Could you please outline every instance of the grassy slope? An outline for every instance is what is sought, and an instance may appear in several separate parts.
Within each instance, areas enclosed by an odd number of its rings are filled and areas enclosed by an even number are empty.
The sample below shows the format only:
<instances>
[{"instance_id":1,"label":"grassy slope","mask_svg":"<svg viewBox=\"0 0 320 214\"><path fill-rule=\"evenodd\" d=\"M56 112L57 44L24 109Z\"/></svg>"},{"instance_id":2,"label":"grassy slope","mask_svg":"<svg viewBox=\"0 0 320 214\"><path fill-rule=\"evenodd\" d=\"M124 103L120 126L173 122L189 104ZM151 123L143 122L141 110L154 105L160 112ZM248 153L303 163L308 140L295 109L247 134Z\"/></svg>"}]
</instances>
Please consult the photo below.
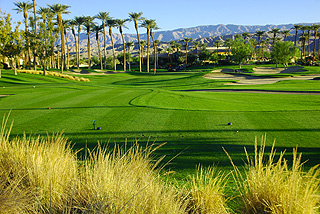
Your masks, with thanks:
<instances>
[{"instance_id":1,"label":"grassy slope","mask_svg":"<svg viewBox=\"0 0 320 214\"><path fill-rule=\"evenodd\" d=\"M0 98L0 116L6 114L12 109L10 118L14 120L13 135L30 134L43 134L63 131L75 144L75 148L82 148L86 143L93 148L97 142L122 143L127 139L131 142L138 138L141 143L155 140L159 143L168 142L158 153L167 155L168 159L181 152L183 152L168 166L177 170L181 176L193 171L199 162L205 165L210 165L214 162L223 167L229 167L230 163L222 150L222 146L226 148L236 162L242 163L244 145L250 148L250 152L255 138L267 133L268 140L268 147L276 137L278 150L299 146L299 151L303 151L305 159L310 159L310 166L319 163L320 147L318 143L320 135L320 97L313 95L287 95L199 92L185 92L176 90L199 89L228 88L239 88L281 90L319 90L320 82L316 81L285 81L271 85L231 87L222 85L223 81L216 81L203 78L201 73L162 73L157 75L137 74L116 74L104 76L90 76L91 82L87 83L27 74L12 75L12 72L4 71L0 83L0 94L15 94L8 97ZM92 130L92 120L96 120L96 126L100 126L102 130ZM232 126L225 125L229 122L233 122Z\"/></svg>"}]
</instances>

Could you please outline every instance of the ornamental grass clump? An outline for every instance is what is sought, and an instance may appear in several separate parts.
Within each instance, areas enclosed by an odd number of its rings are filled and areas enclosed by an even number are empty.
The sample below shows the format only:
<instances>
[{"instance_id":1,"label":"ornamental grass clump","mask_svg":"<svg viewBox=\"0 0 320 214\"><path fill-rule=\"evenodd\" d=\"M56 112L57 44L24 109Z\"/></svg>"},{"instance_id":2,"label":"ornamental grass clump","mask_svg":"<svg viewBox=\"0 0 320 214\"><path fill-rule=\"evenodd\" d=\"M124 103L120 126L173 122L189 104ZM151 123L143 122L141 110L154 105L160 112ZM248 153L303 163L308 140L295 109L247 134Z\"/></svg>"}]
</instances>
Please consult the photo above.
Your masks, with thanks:
<instances>
[{"instance_id":1,"label":"ornamental grass clump","mask_svg":"<svg viewBox=\"0 0 320 214\"><path fill-rule=\"evenodd\" d=\"M205 214L209 213L220 214L228 214L227 203L227 198L225 195L225 188L227 181L227 176L221 172L217 172L217 169L213 167L209 167L205 169L203 167L199 166L195 175L191 177L187 183L188 185L187 189L189 190L188 197L188 203L189 201L188 207L189 213Z\"/></svg>"},{"instance_id":2,"label":"ornamental grass clump","mask_svg":"<svg viewBox=\"0 0 320 214\"><path fill-rule=\"evenodd\" d=\"M127 149L116 147L110 152L99 147L96 151L90 152L87 160L84 165L80 174L80 180L76 199L78 208L81 212L98 213L151 213L155 214L168 213L184 213L185 202L179 196L175 189L164 183L161 179L158 167L162 158L155 160L151 156L155 148L151 146L142 147L136 144Z\"/></svg>"},{"instance_id":3,"label":"ornamental grass clump","mask_svg":"<svg viewBox=\"0 0 320 214\"><path fill-rule=\"evenodd\" d=\"M6 121L4 121L1 128L0 135L0 207L13 207L12 210L19 210L19 213L29 213L64 212L66 204L69 204L69 193L75 184L77 176L77 162L75 154L66 139L60 135L54 135L45 139L39 137L35 138L23 136L20 140L17 138L9 141L10 128L7 132L5 128ZM9 190L12 190L10 198L13 198L11 205L1 199L4 198ZM18 201L17 206L13 205L14 201Z\"/></svg>"},{"instance_id":4,"label":"ornamental grass clump","mask_svg":"<svg viewBox=\"0 0 320 214\"><path fill-rule=\"evenodd\" d=\"M9 140L10 130L5 129L6 120L4 120L0 133L0 213L129 213L185 213L186 203L177 189L163 181L160 163L163 158L155 159L151 157L156 147L152 146L141 147L137 143L128 148L116 147L111 151L99 147L95 150L90 152L86 159L80 161L65 138L60 135L54 135L45 139L24 136L20 139Z\"/></svg>"},{"instance_id":5,"label":"ornamental grass clump","mask_svg":"<svg viewBox=\"0 0 320 214\"><path fill-rule=\"evenodd\" d=\"M273 144L270 153L267 158L265 153L266 143L265 138L262 138L260 148L258 148L256 139L255 148L255 154L254 158L251 158L246 150L247 164L243 175L235 165L234 166L235 171L234 176L235 182L237 186L240 202L239 206L241 213L252 214L262 214L266 213L279 214L307 214L318 213L318 209L320 204L319 189L320 179L319 175L320 171L318 165L313 167L306 172L302 170L304 163L301 162L301 154L297 154L297 149L293 149L293 156L292 165L290 168L287 160L284 157L285 152L281 152L278 156ZM229 155L230 160L232 161Z\"/></svg>"},{"instance_id":6,"label":"ornamental grass clump","mask_svg":"<svg viewBox=\"0 0 320 214\"><path fill-rule=\"evenodd\" d=\"M82 77L81 78L65 74L63 74L55 72L48 72L50 71L46 72L46 75L51 76L59 77L61 78L77 81L90 82L90 79ZM43 75L43 71L26 70L19 70L16 72L21 73L34 74L38 74Z\"/></svg>"}]
</instances>

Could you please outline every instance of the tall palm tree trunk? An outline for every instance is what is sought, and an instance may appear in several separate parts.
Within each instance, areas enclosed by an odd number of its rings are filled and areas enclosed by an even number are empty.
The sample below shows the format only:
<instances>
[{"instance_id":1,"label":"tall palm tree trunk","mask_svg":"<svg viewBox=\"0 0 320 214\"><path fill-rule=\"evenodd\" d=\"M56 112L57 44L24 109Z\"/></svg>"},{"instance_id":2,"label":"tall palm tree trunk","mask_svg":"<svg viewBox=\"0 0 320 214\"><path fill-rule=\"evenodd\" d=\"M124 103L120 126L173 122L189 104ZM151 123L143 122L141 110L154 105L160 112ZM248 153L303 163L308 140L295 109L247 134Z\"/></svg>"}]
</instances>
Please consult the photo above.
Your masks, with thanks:
<instances>
[{"instance_id":1,"label":"tall palm tree trunk","mask_svg":"<svg viewBox=\"0 0 320 214\"><path fill-rule=\"evenodd\" d=\"M106 32L105 27L106 29L105 22L103 19L103 23L104 35L104 69L106 69L107 61L106 60L107 56L106 49L106 43L107 39L106 36Z\"/></svg>"},{"instance_id":2,"label":"tall palm tree trunk","mask_svg":"<svg viewBox=\"0 0 320 214\"><path fill-rule=\"evenodd\" d=\"M57 43L57 69L60 69L60 57L59 50L58 41Z\"/></svg>"},{"instance_id":3,"label":"tall palm tree trunk","mask_svg":"<svg viewBox=\"0 0 320 214\"><path fill-rule=\"evenodd\" d=\"M67 47L67 62L66 66L67 64L67 69L69 69L69 55L70 57L69 52L69 48L67 36L66 31L65 32L65 36Z\"/></svg>"},{"instance_id":4,"label":"tall palm tree trunk","mask_svg":"<svg viewBox=\"0 0 320 214\"><path fill-rule=\"evenodd\" d=\"M76 63L79 64L78 52L77 41L77 40L74 27L72 29L72 33L74 37L75 42L76 56Z\"/></svg>"},{"instance_id":5,"label":"tall palm tree trunk","mask_svg":"<svg viewBox=\"0 0 320 214\"><path fill-rule=\"evenodd\" d=\"M61 61L61 73L63 73L64 68L66 64L65 61L65 43L64 28L62 23L62 19L61 14L58 14L57 17L58 23L60 27L61 39L62 56Z\"/></svg>"},{"instance_id":6,"label":"tall palm tree trunk","mask_svg":"<svg viewBox=\"0 0 320 214\"><path fill-rule=\"evenodd\" d=\"M26 40L26 41L28 48L28 62L29 70L31 70L31 52L29 38L27 35L26 33ZM25 18L25 32L27 33L28 32L27 27L27 18Z\"/></svg>"},{"instance_id":7,"label":"tall palm tree trunk","mask_svg":"<svg viewBox=\"0 0 320 214\"><path fill-rule=\"evenodd\" d=\"M37 34L37 24L36 15L35 0L33 0L33 4L34 20L34 33L36 37ZM37 62L36 53L34 55L34 64L33 62L34 66L34 70L36 70L36 66ZM36 52L36 48L34 51Z\"/></svg>"},{"instance_id":8,"label":"tall palm tree trunk","mask_svg":"<svg viewBox=\"0 0 320 214\"><path fill-rule=\"evenodd\" d=\"M125 42L123 33L122 28L120 25L120 31L122 39L123 45L123 53L124 57L123 55L124 59L123 57L124 61L124 71L126 71L126 53Z\"/></svg>"},{"instance_id":9,"label":"tall palm tree trunk","mask_svg":"<svg viewBox=\"0 0 320 214\"><path fill-rule=\"evenodd\" d=\"M136 19L135 22L135 27L137 34L138 43L139 51L139 64L140 72L142 72L142 62L141 59L142 61L141 56L141 52L140 41L138 29L138 25Z\"/></svg>"},{"instance_id":10,"label":"tall palm tree trunk","mask_svg":"<svg viewBox=\"0 0 320 214\"><path fill-rule=\"evenodd\" d=\"M100 44L98 36L96 38L98 46L99 57L100 63L100 68L102 71L103 68L103 64L102 60L101 56L102 58L101 53Z\"/></svg>"},{"instance_id":11,"label":"tall palm tree trunk","mask_svg":"<svg viewBox=\"0 0 320 214\"><path fill-rule=\"evenodd\" d=\"M65 46L64 31L62 26L61 29L62 27L61 32L61 46L62 50L61 65L61 72L62 74L66 63L65 62Z\"/></svg>"},{"instance_id":12,"label":"tall palm tree trunk","mask_svg":"<svg viewBox=\"0 0 320 214\"><path fill-rule=\"evenodd\" d=\"M147 71L149 74L150 68L149 69L150 65L149 52L150 40L149 42L150 38L149 40L150 36L150 30L151 29L147 28Z\"/></svg>"},{"instance_id":13,"label":"tall palm tree trunk","mask_svg":"<svg viewBox=\"0 0 320 214\"><path fill-rule=\"evenodd\" d=\"M131 71L131 65L130 52L130 45L128 48L128 59L129 71Z\"/></svg>"},{"instance_id":14,"label":"tall palm tree trunk","mask_svg":"<svg viewBox=\"0 0 320 214\"><path fill-rule=\"evenodd\" d=\"M112 32L112 27L109 27L109 34L111 41L112 47L113 57L114 67L114 71L116 71L116 65L115 52L113 39Z\"/></svg>"},{"instance_id":15,"label":"tall palm tree trunk","mask_svg":"<svg viewBox=\"0 0 320 214\"><path fill-rule=\"evenodd\" d=\"M316 50L317 42L316 44L317 38L317 29L315 29L314 34L314 51L313 49L314 60L316 57Z\"/></svg>"},{"instance_id":16,"label":"tall palm tree trunk","mask_svg":"<svg viewBox=\"0 0 320 214\"><path fill-rule=\"evenodd\" d=\"M155 49L157 49L156 44L154 38L152 29L151 28L150 33L153 43L154 51L154 75L156 73L157 63L157 53L156 55L157 50Z\"/></svg>"},{"instance_id":17,"label":"tall palm tree trunk","mask_svg":"<svg viewBox=\"0 0 320 214\"><path fill-rule=\"evenodd\" d=\"M90 45L91 47L90 42L90 31L87 31L88 36L87 40L88 38L88 43L87 47L88 51L88 68L91 69L91 49Z\"/></svg>"},{"instance_id":18,"label":"tall palm tree trunk","mask_svg":"<svg viewBox=\"0 0 320 214\"><path fill-rule=\"evenodd\" d=\"M78 60L77 64L77 69L79 69L80 61L80 40L81 26L78 26L78 47L77 52L79 62Z\"/></svg>"},{"instance_id":19,"label":"tall palm tree trunk","mask_svg":"<svg viewBox=\"0 0 320 214\"><path fill-rule=\"evenodd\" d=\"M295 35L295 39L294 46L296 46L297 41L298 29L296 29Z\"/></svg>"}]
</instances>

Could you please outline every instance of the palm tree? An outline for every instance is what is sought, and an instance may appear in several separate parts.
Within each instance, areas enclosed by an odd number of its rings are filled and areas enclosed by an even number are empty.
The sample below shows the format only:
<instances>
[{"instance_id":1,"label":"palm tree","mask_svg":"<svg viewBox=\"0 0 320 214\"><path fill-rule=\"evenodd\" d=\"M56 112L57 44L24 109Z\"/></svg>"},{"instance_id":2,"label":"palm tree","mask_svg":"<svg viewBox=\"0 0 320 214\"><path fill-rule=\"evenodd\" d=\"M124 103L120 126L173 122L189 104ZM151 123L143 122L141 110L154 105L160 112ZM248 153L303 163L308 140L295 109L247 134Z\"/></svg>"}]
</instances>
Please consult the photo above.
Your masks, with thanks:
<instances>
[{"instance_id":1,"label":"palm tree","mask_svg":"<svg viewBox=\"0 0 320 214\"><path fill-rule=\"evenodd\" d=\"M130 20L134 22L135 30L136 28L138 42L139 52L139 60L140 72L142 72L141 56L141 52L140 41L138 29L138 21L139 21L143 20L142 15L144 13L140 12L138 13L134 12L133 13L129 13L129 16Z\"/></svg>"},{"instance_id":2,"label":"palm tree","mask_svg":"<svg viewBox=\"0 0 320 214\"><path fill-rule=\"evenodd\" d=\"M202 51L205 50L206 50L208 44L204 43L200 44L199 46Z\"/></svg>"},{"instance_id":3,"label":"palm tree","mask_svg":"<svg viewBox=\"0 0 320 214\"><path fill-rule=\"evenodd\" d=\"M91 69L91 51L90 38L91 30L95 24L94 25L93 19L94 21L94 17L90 16L85 16L83 17L84 19L83 26L85 27L88 37L88 42L87 46L88 54L88 68Z\"/></svg>"},{"instance_id":4,"label":"palm tree","mask_svg":"<svg viewBox=\"0 0 320 214\"><path fill-rule=\"evenodd\" d=\"M302 62L304 55L305 57L305 46L306 38L303 34L300 38L300 40L302 43L301 59Z\"/></svg>"},{"instance_id":5,"label":"palm tree","mask_svg":"<svg viewBox=\"0 0 320 214\"><path fill-rule=\"evenodd\" d=\"M103 27L101 24L101 26L99 25L94 25L92 29L95 33L96 39L98 47L99 58L100 62L100 66L101 70L103 69L103 65L101 55L101 53L99 39L99 34Z\"/></svg>"},{"instance_id":6,"label":"palm tree","mask_svg":"<svg viewBox=\"0 0 320 214\"><path fill-rule=\"evenodd\" d=\"M175 43L177 42L173 40L169 42L170 45L173 51L174 51L177 43Z\"/></svg>"},{"instance_id":7,"label":"palm tree","mask_svg":"<svg viewBox=\"0 0 320 214\"><path fill-rule=\"evenodd\" d=\"M130 51L131 47L135 46L134 45L134 42L126 42L126 44L128 48L128 55L129 59L128 57L129 67L129 71L131 71L131 64L130 55Z\"/></svg>"},{"instance_id":8,"label":"palm tree","mask_svg":"<svg viewBox=\"0 0 320 214\"><path fill-rule=\"evenodd\" d=\"M107 65L106 60L107 56L106 51L106 40L107 42L106 33L106 29L105 31L106 25L106 20L111 19L110 15L109 17L109 12L99 12L95 17L100 20L102 21L103 32L104 36L104 69L106 69L106 63Z\"/></svg>"},{"instance_id":9,"label":"palm tree","mask_svg":"<svg viewBox=\"0 0 320 214\"><path fill-rule=\"evenodd\" d=\"M59 69L60 67L60 63L59 48L59 37L60 29L61 28L57 27L53 29L54 34L55 34L56 45L57 51L57 61L56 68Z\"/></svg>"},{"instance_id":10,"label":"palm tree","mask_svg":"<svg viewBox=\"0 0 320 214\"><path fill-rule=\"evenodd\" d=\"M197 54L199 45L200 45L199 41L193 41L192 44L193 44L193 48L196 50L196 54Z\"/></svg>"},{"instance_id":11,"label":"palm tree","mask_svg":"<svg viewBox=\"0 0 320 214\"><path fill-rule=\"evenodd\" d=\"M75 43L76 55L76 59L77 65L79 61L78 56L78 48L76 35L75 31L75 27L77 24L77 22L73 19L74 20L70 20L69 22L70 28L71 26L72 33L74 37Z\"/></svg>"},{"instance_id":12,"label":"palm tree","mask_svg":"<svg viewBox=\"0 0 320 214\"><path fill-rule=\"evenodd\" d=\"M112 28L117 26L117 21L114 19L108 19L107 21L107 25L109 28L109 34L111 41L113 54L114 70L115 72L116 70L116 64L115 51L113 38L112 33L113 35L112 31Z\"/></svg>"},{"instance_id":13,"label":"palm tree","mask_svg":"<svg viewBox=\"0 0 320 214\"><path fill-rule=\"evenodd\" d=\"M57 21L60 28L61 38L62 57L61 68L61 72L62 74L65 64L65 49L64 32L62 20L62 14L67 14L71 12L67 11L67 10L70 6L58 4L54 4L52 5L48 5L51 11L51 12L57 16Z\"/></svg>"},{"instance_id":14,"label":"palm tree","mask_svg":"<svg viewBox=\"0 0 320 214\"><path fill-rule=\"evenodd\" d=\"M28 48L28 61L29 69L31 69L31 53L30 44L28 36L28 27L27 29L28 23L28 12L33 6L32 4L28 2L23 2L18 1L14 2L14 4L17 8L13 10L17 10L17 13L23 13L25 25L25 28L26 44Z\"/></svg>"},{"instance_id":15,"label":"palm tree","mask_svg":"<svg viewBox=\"0 0 320 214\"><path fill-rule=\"evenodd\" d=\"M215 40L214 43L215 46L218 53L218 51L219 47L224 43L220 40Z\"/></svg>"},{"instance_id":16,"label":"palm tree","mask_svg":"<svg viewBox=\"0 0 320 214\"><path fill-rule=\"evenodd\" d=\"M224 43L224 46L228 48L228 53L232 52L231 51L232 43L232 39L231 38L227 38Z\"/></svg>"},{"instance_id":17,"label":"palm tree","mask_svg":"<svg viewBox=\"0 0 320 214\"><path fill-rule=\"evenodd\" d=\"M296 44L298 32L301 28L303 25L297 24L295 25L294 25L293 29L295 29L295 41L294 46L296 46Z\"/></svg>"},{"instance_id":18,"label":"palm tree","mask_svg":"<svg viewBox=\"0 0 320 214\"><path fill-rule=\"evenodd\" d=\"M306 39L307 37L308 47L308 56L310 56L310 45L311 31L312 30L311 26L306 26L307 28L306 27L307 32Z\"/></svg>"},{"instance_id":19,"label":"palm tree","mask_svg":"<svg viewBox=\"0 0 320 214\"><path fill-rule=\"evenodd\" d=\"M175 43L174 49L175 47L177 53L178 52L181 50L182 45L179 43Z\"/></svg>"},{"instance_id":20,"label":"palm tree","mask_svg":"<svg viewBox=\"0 0 320 214\"><path fill-rule=\"evenodd\" d=\"M150 28L154 26L155 20L151 19L145 19L144 21L143 19L143 23L139 26L146 28L147 30L147 70L148 74L150 70L150 61L149 56L150 40Z\"/></svg>"},{"instance_id":21,"label":"palm tree","mask_svg":"<svg viewBox=\"0 0 320 214\"><path fill-rule=\"evenodd\" d=\"M302 35L300 41L302 41L302 46L303 50L302 51L304 57L305 55L305 47L307 39L305 35L305 32L308 28L308 26L303 26L301 27L302 33Z\"/></svg>"},{"instance_id":22,"label":"palm tree","mask_svg":"<svg viewBox=\"0 0 320 214\"><path fill-rule=\"evenodd\" d=\"M290 31L292 30L284 30L280 32L282 33L281 34L285 35L284 36L284 41L288 40L287 39L287 35L288 37L290 35Z\"/></svg>"},{"instance_id":23,"label":"palm tree","mask_svg":"<svg viewBox=\"0 0 320 214\"><path fill-rule=\"evenodd\" d=\"M70 20L63 20L63 26L65 38L67 46L67 58L66 56L67 61L66 66L67 64L67 69L69 69L69 46L67 36L67 31L65 30L69 29L70 25L69 22L70 24Z\"/></svg>"},{"instance_id":24,"label":"palm tree","mask_svg":"<svg viewBox=\"0 0 320 214\"><path fill-rule=\"evenodd\" d=\"M157 45L159 42L159 40L156 40L154 39L153 30L157 30L160 29L157 25L157 24L154 19L154 22L151 24L150 29L150 34L153 42L154 56L154 74L156 73L157 63Z\"/></svg>"},{"instance_id":25,"label":"palm tree","mask_svg":"<svg viewBox=\"0 0 320 214\"><path fill-rule=\"evenodd\" d=\"M172 61L172 60L170 56L170 55L173 51L172 47L167 47L165 50L168 55L168 57L170 60L171 63Z\"/></svg>"},{"instance_id":26,"label":"palm tree","mask_svg":"<svg viewBox=\"0 0 320 214\"><path fill-rule=\"evenodd\" d=\"M154 43L155 47L154 45L155 51L154 49L155 55L155 72L157 68L157 65L159 65L159 60L158 53L162 51L164 49L158 48L158 44L161 42L159 40L155 40ZM152 39L153 37L153 33L151 33Z\"/></svg>"},{"instance_id":27,"label":"palm tree","mask_svg":"<svg viewBox=\"0 0 320 214\"><path fill-rule=\"evenodd\" d=\"M248 32L243 32L242 35L244 40L246 40L250 37L250 33Z\"/></svg>"},{"instance_id":28,"label":"palm tree","mask_svg":"<svg viewBox=\"0 0 320 214\"><path fill-rule=\"evenodd\" d=\"M41 16L41 20L42 19L44 24L48 23L47 22L47 17L48 17L50 13L50 9L48 8L43 7L39 7L39 10L36 12Z\"/></svg>"},{"instance_id":29,"label":"palm tree","mask_svg":"<svg viewBox=\"0 0 320 214\"><path fill-rule=\"evenodd\" d=\"M262 39L261 44L262 58L264 58L265 54L264 54L266 49L267 49L270 44L269 43L268 38L267 40L263 40Z\"/></svg>"},{"instance_id":30,"label":"palm tree","mask_svg":"<svg viewBox=\"0 0 320 214\"><path fill-rule=\"evenodd\" d=\"M77 17L78 16L74 17L74 20L76 24L78 27L78 49L76 50L77 56L77 67L79 70L80 58L80 39L81 27L84 22L84 18L83 16Z\"/></svg>"},{"instance_id":31,"label":"palm tree","mask_svg":"<svg viewBox=\"0 0 320 214\"><path fill-rule=\"evenodd\" d=\"M116 21L116 25L119 29L119 33L120 32L123 44L123 50L124 66L124 71L126 71L126 55L125 40L123 34L123 28L127 28L128 29L125 25L126 22L130 20L128 19L117 19Z\"/></svg>"},{"instance_id":32,"label":"palm tree","mask_svg":"<svg viewBox=\"0 0 320 214\"><path fill-rule=\"evenodd\" d=\"M146 45L146 41L144 40L140 40L140 44L141 54L141 60L143 66L144 64L144 46Z\"/></svg>"},{"instance_id":33,"label":"palm tree","mask_svg":"<svg viewBox=\"0 0 320 214\"><path fill-rule=\"evenodd\" d=\"M44 26L46 26L49 31L49 34L44 34L45 44L45 46L48 46L48 41L49 43L50 38L45 37L48 35L50 36L47 37L52 37L52 28L49 23L47 25L47 20L48 18L50 23L52 17L52 13L50 13L50 9L49 8L39 7L39 10L37 12L41 17L41 18L43 21ZM44 74L45 76L45 73Z\"/></svg>"},{"instance_id":34,"label":"palm tree","mask_svg":"<svg viewBox=\"0 0 320 214\"><path fill-rule=\"evenodd\" d=\"M256 34L254 35L258 36L258 40L259 50L259 59L261 56L260 57L261 54L261 49L260 51L261 41L261 37L264 35L265 31L256 31Z\"/></svg>"},{"instance_id":35,"label":"palm tree","mask_svg":"<svg viewBox=\"0 0 320 214\"><path fill-rule=\"evenodd\" d=\"M273 34L273 40L272 45L274 45L275 44L277 35L280 31L280 29L276 28L274 28L270 31L268 32Z\"/></svg>"},{"instance_id":36,"label":"palm tree","mask_svg":"<svg viewBox=\"0 0 320 214\"><path fill-rule=\"evenodd\" d=\"M314 32L314 48L313 53L315 59L316 56L316 48L317 44L316 46L317 36L317 32L320 27L320 25L314 24L316 25L312 25L312 29Z\"/></svg>"},{"instance_id":37,"label":"palm tree","mask_svg":"<svg viewBox=\"0 0 320 214\"><path fill-rule=\"evenodd\" d=\"M184 39L185 45L186 54L185 58L186 60L186 66L188 63L187 59L188 51L188 46L192 39L193 38L189 38L185 37Z\"/></svg>"},{"instance_id":38,"label":"palm tree","mask_svg":"<svg viewBox=\"0 0 320 214\"><path fill-rule=\"evenodd\" d=\"M34 19L34 35L37 35L37 22L36 11L36 7L35 0L33 0L33 5ZM36 70L36 60L37 62L36 58L36 54L34 54L34 70Z\"/></svg>"}]
</instances>

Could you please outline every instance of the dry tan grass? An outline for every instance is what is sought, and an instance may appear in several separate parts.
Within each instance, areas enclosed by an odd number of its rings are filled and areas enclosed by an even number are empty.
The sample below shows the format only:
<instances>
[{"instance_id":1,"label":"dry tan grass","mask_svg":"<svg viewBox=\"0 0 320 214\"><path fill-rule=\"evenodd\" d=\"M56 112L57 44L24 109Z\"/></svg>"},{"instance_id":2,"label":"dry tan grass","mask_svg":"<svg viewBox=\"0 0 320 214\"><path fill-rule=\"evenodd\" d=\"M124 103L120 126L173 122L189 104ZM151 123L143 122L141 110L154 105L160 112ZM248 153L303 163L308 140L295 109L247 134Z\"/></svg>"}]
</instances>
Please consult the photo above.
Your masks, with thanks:
<instances>
[{"instance_id":1,"label":"dry tan grass","mask_svg":"<svg viewBox=\"0 0 320 214\"><path fill-rule=\"evenodd\" d=\"M65 74L54 72L47 71L46 74L46 75L51 76L59 77L61 78L77 81L90 82L90 79L82 77L81 78ZM20 73L37 74L43 75L43 71L31 70L19 70L16 72Z\"/></svg>"},{"instance_id":2,"label":"dry tan grass","mask_svg":"<svg viewBox=\"0 0 320 214\"><path fill-rule=\"evenodd\" d=\"M205 169L199 165L196 175L191 177L190 181L188 182L189 186L188 203L189 213L193 213L204 214L208 213L223 214L228 214L227 204L226 203L228 198L224 195L225 191L226 180L227 176L221 172L217 172L217 169L213 167L209 167Z\"/></svg>"},{"instance_id":3,"label":"dry tan grass","mask_svg":"<svg viewBox=\"0 0 320 214\"><path fill-rule=\"evenodd\" d=\"M33 210L37 212L44 212L50 209L59 211L63 211L67 199L66 196L69 190L74 184L74 180L77 176L77 160L73 151L66 139L60 135L54 135L46 139L34 138L24 136L20 139L17 138L9 141L9 135L10 131L5 131L4 124L1 129L0 140L0 178L8 184L8 188L13 185L27 196L27 205L25 205L28 211Z\"/></svg>"},{"instance_id":4,"label":"dry tan grass","mask_svg":"<svg viewBox=\"0 0 320 214\"><path fill-rule=\"evenodd\" d=\"M82 170L81 175L77 200L79 205L81 204L80 210L96 213L99 212L116 213L184 213L184 202L178 196L176 191L163 183L160 178L160 174L155 169L160 161L153 162L150 156L153 152L154 146L140 147L137 143L128 149L115 147L112 152L107 152L107 150L99 148L97 151L90 153L90 157Z\"/></svg>"},{"instance_id":5,"label":"dry tan grass","mask_svg":"<svg viewBox=\"0 0 320 214\"><path fill-rule=\"evenodd\" d=\"M256 139L255 148L255 155L252 159L247 152L247 166L243 176L235 165L234 166L235 172L234 177L238 189L240 200L241 213L252 214L262 214L266 213L279 214L309 214L318 213L319 203L320 205L319 190L319 186L320 182L319 177L320 170L318 166L313 167L307 172L303 172L303 163L301 163L301 154L297 154L297 149L293 149L293 160L292 167L289 167L287 160L284 157L285 152L281 152L278 157L273 145L270 153L267 158L265 154L265 137L262 139L260 147L258 148Z\"/></svg>"},{"instance_id":6,"label":"dry tan grass","mask_svg":"<svg viewBox=\"0 0 320 214\"><path fill-rule=\"evenodd\" d=\"M205 168L199 167L196 174L188 179L183 187L168 182L163 175L160 163L163 158L156 158L152 155L158 147L151 145L143 147L136 143L131 146L120 147L116 146L112 149L98 147L93 151L89 151L88 157L84 161L79 161L67 140L60 134L44 138L24 137L9 140L10 128L6 130L7 119L4 118L0 131L0 213L130 213L147 213L158 214L163 213L178 214L182 213L195 214L217 213L225 214L231 211L227 207L228 198L225 194L228 175L219 172L213 167ZM302 170L301 156L294 149L292 166L290 169L282 152L278 158L273 146L269 158L265 158L265 141L263 140L259 149L256 142L254 159L247 154L247 167L243 175L235 165L234 179L238 190L240 213L309 214L318 212L319 198L319 170L318 165L306 172Z\"/></svg>"}]
</instances>

